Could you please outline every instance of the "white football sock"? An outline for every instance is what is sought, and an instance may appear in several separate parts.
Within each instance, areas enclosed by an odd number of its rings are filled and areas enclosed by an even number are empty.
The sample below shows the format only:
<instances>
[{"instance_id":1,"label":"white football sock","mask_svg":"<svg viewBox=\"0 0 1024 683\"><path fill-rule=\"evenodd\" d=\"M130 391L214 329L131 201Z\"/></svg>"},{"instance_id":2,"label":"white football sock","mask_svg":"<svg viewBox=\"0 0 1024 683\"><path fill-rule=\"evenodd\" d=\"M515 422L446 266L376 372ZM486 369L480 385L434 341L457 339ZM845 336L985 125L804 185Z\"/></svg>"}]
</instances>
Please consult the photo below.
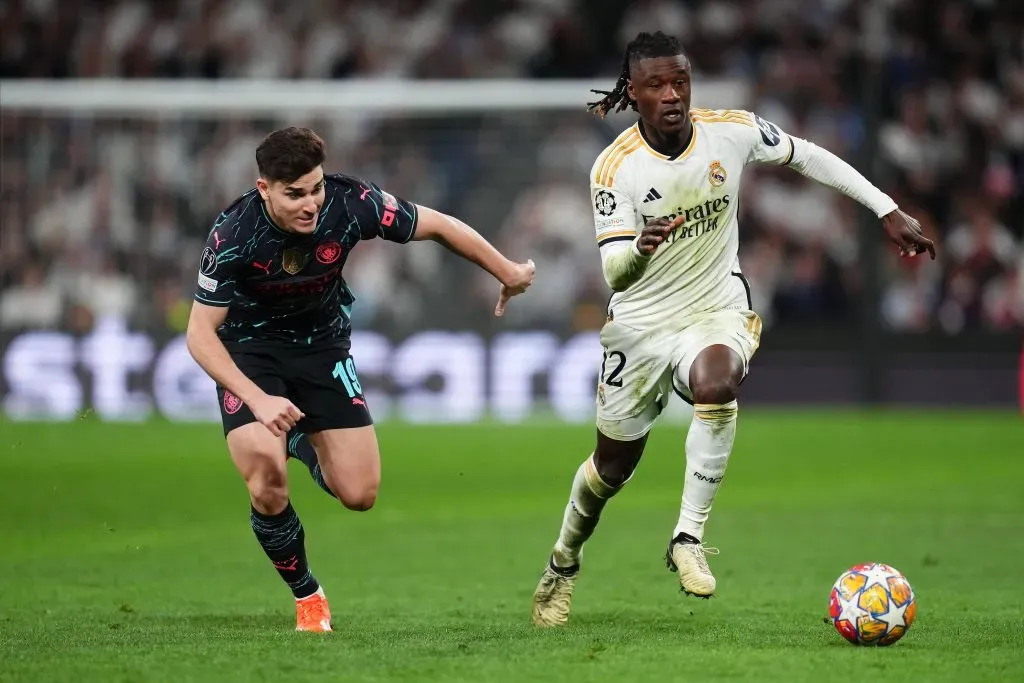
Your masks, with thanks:
<instances>
[{"instance_id":1,"label":"white football sock","mask_svg":"<svg viewBox=\"0 0 1024 683\"><path fill-rule=\"evenodd\" d=\"M621 487L613 487L604 482L597 471L593 454L579 467L574 479L569 501L566 507L560 533L552 554L555 566L568 567L578 564L583 544L592 534L597 524L600 514L606 503Z\"/></svg>"},{"instance_id":2,"label":"white football sock","mask_svg":"<svg viewBox=\"0 0 1024 683\"><path fill-rule=\"evenodd\" d=\"M735 438L738 409L737 400L724 404L695 404L694 415L686 438L686 467L680 515L672 537L684 532L701 541L713 501L722 481Z\"/></svg>"}]
</instances>

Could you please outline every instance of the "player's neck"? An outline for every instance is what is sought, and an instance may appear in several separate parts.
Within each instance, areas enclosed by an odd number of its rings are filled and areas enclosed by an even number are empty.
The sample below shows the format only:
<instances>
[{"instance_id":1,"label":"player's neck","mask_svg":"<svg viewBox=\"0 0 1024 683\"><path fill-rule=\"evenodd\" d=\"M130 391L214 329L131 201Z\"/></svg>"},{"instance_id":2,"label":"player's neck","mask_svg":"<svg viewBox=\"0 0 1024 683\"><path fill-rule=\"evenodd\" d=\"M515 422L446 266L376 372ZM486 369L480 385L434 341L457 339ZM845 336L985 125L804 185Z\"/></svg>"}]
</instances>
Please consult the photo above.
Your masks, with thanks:
<instances>
[{"instance_id":1,"label":"player's neck","mask_svg":"<svg viewBox=\"0 0 1024 683\"><path fill-rule=\"evenodd\" d=\"M640 134L650 147L661 154L673 158L682 152L688 145L693 134L692 121L686 120L683 129L676 134L665 135L652 126L648 126L641 120L638 125Z\"/></svg>"}]
</instances>

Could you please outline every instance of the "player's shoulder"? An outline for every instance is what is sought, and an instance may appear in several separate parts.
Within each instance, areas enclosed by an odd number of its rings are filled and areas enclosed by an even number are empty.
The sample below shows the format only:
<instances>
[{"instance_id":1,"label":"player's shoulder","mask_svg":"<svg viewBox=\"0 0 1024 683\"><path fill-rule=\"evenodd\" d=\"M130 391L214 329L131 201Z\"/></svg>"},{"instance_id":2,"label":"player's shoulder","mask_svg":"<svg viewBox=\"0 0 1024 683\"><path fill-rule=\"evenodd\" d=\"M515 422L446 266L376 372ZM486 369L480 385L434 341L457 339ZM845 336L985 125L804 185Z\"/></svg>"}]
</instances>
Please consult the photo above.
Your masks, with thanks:
<instances>
[{"instance_id":1,"label":"player's shoulder","mask_svg":"<svg viewBox=\"0 0 1024 683\"><path fill-rule=\"evenodd\" d=\"M339 173L324 173L324 184L334 187L355 187L368 185L370 182L363 178L345 173L337 172Z\"/></svg>"},{"instance_id":2,"label":"player's shoulder","mask_svg":"<svg viewBox=\"0 0 1024 683\"><path fill-rule=\"evenodd\" d=\"M608 187L613 186L616 178L628 159L644 146L643 140L638 125L634 124L618 135L598 156L591 170L591 183Z\"/></svg>"},{"instance_id":3,"label":"player's shoulder","mask_svg":"<svg viewBox=\"0 0 1024 683\"><path fill-rule=\"evenodd\" d=\"M262 216L262 201L257 188L252 188L235 199L218 215L213 228L230 228L235 233L254 228Z\"/></svg>"},{"instance_id":4,"label":"player's shoulder","mask_svg":"<svg viewBox=\"0 0 1024 683\"><path fill-rule=\"evenodd\" d=\"M221 213L222 216L228 215L239 216L248 213L252 213L254 208L258 208L260 203L260 197L259 190L253 187L233 200Z\"/></svg>"},{"instance_id":5,"label":"player's shoulder","mask_svg":"<svg viewBox=\"0 0 1024 683\"><path fill-rule=\"evenodd\" d=\"M340 172L333 173L324 175L325 185L328 189L348 191L358 188L363 188L367 187L371 184L366 180L357 176Z\"/></svg>"},{"instance_id":6,"label":"player's shoulder","mask_svg":"<svg viewBox=\"0 0 1024 683\"><path fill-rule=\"evenodd\" d=\"M395 198L370 179L361 176L339 172L324 175L327 200L331 201L336 198L341 197L345 206L351 209L354 204L350 204L345 197L351 196L353 200L366 200L369 194L371 205L374 201L374 197L383 196L385 203L395 203Z\"/></svg>"},{"instance_id":7,"label":"player's shoulder","mask_svg":"<svg viewBox=\"0 0 1024 683\"><path fill-rule=\"evenodd\" d=\"M325 174L325 184L329 201L338 196L352 196L353 200L363 200L374 206L380 201L387 208L393 208L404 202L386 190L377 183L365 177L338 172L331 174ZM346 200L346 206L350 206Z\"/></svg>"},{"instance_id":8,"label":"player's shoulder","mask_svg":"<svg viewBox=\"0 0 1024 683\"><path fill-rule=\"evenodd\" d=\"M734 134L748 134L756 125L756 117L754 113L746 110L738 109L707 109L690 107L690 118L694 124L713 131L714 133L727 135Z\"/></svg>"}]
</instances>

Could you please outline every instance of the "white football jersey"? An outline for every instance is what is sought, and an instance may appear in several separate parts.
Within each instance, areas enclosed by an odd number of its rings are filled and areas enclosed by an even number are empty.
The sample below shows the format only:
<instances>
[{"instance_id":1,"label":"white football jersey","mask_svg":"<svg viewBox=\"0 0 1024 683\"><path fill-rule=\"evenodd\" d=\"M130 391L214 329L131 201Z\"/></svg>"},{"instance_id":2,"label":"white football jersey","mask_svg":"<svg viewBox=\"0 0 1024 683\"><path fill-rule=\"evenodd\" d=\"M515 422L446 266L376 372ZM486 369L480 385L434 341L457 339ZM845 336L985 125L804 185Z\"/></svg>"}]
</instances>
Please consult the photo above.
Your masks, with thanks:
<instances>
[{"instance_id":1,"label":"white football jersey","mask_svg":"<svg viewBox=\"0 0 1024 683\"><path fill-rule=\"evenodd\" d=\"M645 140L637 123L622 133L598 158L591 172L591 193L598 244L602 246L618 241L632 241L651 218L685 216L685 221L659 246L641 278L628 289L613 294L609 307L617 321L640 327L668 325L705 312L750 309L749 287L739 268L737 211L742 169L748 164L760 162L787 164L793 159L793 140L773 124L748 111L690 109L694 135L685 150L673 158L656 152Z\"/></svg>"}]
</instances>

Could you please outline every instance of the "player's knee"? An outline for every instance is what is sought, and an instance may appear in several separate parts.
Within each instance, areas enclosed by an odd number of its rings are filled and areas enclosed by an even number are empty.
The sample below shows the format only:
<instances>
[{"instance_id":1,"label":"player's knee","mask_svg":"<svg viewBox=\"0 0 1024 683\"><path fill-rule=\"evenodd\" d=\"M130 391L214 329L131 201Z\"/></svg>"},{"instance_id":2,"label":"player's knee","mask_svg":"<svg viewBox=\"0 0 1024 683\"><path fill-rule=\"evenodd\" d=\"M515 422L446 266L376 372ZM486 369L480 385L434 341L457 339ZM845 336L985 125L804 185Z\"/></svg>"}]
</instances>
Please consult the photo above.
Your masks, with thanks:
<instances>
[{"instance_id":1,"label":"player's knee","mask_svg":"<svg viewBox=\"0 0 1024 683\"><path fill-rule=\"evenodd\" d=\"M598 444L595 452L594 463L601 480L610 487L619 488L629 480L636 468L643 454L646 437L631 441L618 441L599 435Z\"/></svg>"},{"instance_id":2,"label":"player's knee","mask_svg":"<svg viewBox=\"0 0 1024 683\"><path fill-rule=\"evenodd\" d=\"M340 498L341 502L347 509L360 512L369 510L374 506L377 496L377 490L373 489L345 496Z\"/></svg>"},{"instance_id":3,"label":"player's knee","mask_svg":"<svg viewBox=\"0 0 1024 683\"><path fill-rule=\"evenodd\" d=\"M260 442L255 444L249 444L241 449L241 455L236 457L245 464L242 471L253 505L259 511L266 514L275 514L284 509L288 502L287 472L283 454L276 451L277 442Z\"/></svg>"},{"instance_id":4,"label":"player's knee","mask_svg":"<svg viewBox=\"0 0 1024 683\"><path fill-rule=\"evenodd\" d=\"M377 498L380 482L379 476L366 473L356 473L350 472L343 474L335 470L328 470L323 472L326 481L338 500L345 508L355 511L369 511L374 505Z\"/></svg>"},{"instance_id":5,"label":"player's knee","mask_svg":"<svg viewBox=\"0 0 1024 683\"><path fill-rule=\"evenodd\" d=\"M620 488L630 478L636 467L636 462L613 461L604 463L601 467L598 468L598 473L604 483L613 488Z\"/></svg>"},{"instance_id":6,"label":"player's knee","mask_svg":"<svg viewBox=\"0 0 1024 683\"><path fill-rule=\"evenodd\" d=\"M249 478L247 484L253 505L257 510L265 514L276 514L285 508L288 502L288 493L286 479L284 472L269 471L259 473Z\"/></svg>"},{"instance_id":7,"label":"player's knee","mask_svg":"<svg viewBox=\"0 0 1024 683\"><path fill-rule=\"evenodd\" d=\"M377 498L379 483L367 482L365 484L353 487L341 487L338 493L338 498L344 507L350 510L357 511L369 511L374 505Z\"/></svg>"},{"instance_id":8,"label":"player's knee","mask_svg":"<svg viewBox=\"0 0 1024 683\"><path fill-rule=\"evenodd\" d=\"M718 378L700 380L693 388L693 395L695 403L721 405L737 399L739 382L734 377L718 377Z\"/></svg>"}]
</instances>

